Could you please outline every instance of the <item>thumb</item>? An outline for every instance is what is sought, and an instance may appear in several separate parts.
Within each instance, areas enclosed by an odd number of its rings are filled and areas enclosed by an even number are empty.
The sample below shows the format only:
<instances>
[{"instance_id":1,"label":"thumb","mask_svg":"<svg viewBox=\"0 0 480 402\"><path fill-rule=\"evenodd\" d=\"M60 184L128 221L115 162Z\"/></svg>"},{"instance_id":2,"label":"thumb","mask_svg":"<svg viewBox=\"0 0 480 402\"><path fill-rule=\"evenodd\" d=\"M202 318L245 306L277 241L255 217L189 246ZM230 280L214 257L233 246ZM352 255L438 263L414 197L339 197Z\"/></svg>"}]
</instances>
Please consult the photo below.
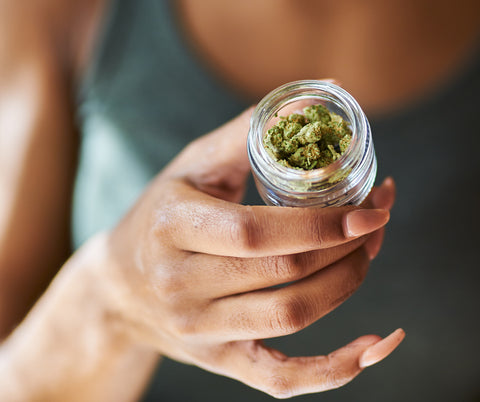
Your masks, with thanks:
<instances>
[{"instance_id":1,"label":"thumb","mask_svg":"<svg viewBox=\"0 0 480 402\"><path fill-rule=\"evenodd\" d=\"M254 108L250 107L242 113L210 133L199 138L188 145L172 162L163 172L172 178L185 179L195 187L212 195L228 200L239 201L239 195L243 190L250 167L246 147L250 118Z\"/></svg>"},{"instance_id":2,"label":"thumb","mask_svg":"<svg viewBox=\"0 0 480 402\"><path fill-rule=\"evenodd\" d=\"M244 111L239 115L218 128L209 134L200 138L198 142L215 143L215 147L210 146L209 149L216 153L215 163L221 164L225 163L229 164L233 162L246 166L248 171L249 164L247 154L247 138L250 120L254 107L252 106ZM211 155L208 153L204 155L208 160Z\"/></svg>"},{"instance_id":3,"label":"thumb","mask_svg":"<svg viewBox=\"0 0 480 402\"><path fill-rule=\"evenodd\" d=\"M194 175L196 172L214 169L226 165L239 164L243 166L248 170L249 163L247 155L246 146L250 118L254 108L250 107L234 118L213 131L191 142L172 162L168 167L170 171L177 169L177 176Z\"/></svg>"}]
</instances>

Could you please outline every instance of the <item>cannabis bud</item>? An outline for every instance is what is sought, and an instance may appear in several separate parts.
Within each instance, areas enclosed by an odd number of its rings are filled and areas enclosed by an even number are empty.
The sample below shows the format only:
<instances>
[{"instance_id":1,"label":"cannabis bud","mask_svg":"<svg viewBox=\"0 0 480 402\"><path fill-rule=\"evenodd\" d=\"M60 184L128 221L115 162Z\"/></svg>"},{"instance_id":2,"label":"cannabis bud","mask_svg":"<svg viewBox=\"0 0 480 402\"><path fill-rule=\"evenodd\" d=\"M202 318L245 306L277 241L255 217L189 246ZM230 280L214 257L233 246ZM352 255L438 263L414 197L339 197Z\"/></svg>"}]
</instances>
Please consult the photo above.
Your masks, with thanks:
<instances>
[{"instance_id":1,"label":"cannabis bud","mask_svg":"<svg viewBox=\"0 0 480 402\"><path fill-rule=\"evenodd\" d=\"M352 134L347 122L340 116L330 111L321 104L305 107L302 114L294 113L284 117L274 126L268 130L263 140L264 147L276 161L286 167L307 170L325 167L340 157L347 149L350 143Z\"/></svg>"}]
</instances>

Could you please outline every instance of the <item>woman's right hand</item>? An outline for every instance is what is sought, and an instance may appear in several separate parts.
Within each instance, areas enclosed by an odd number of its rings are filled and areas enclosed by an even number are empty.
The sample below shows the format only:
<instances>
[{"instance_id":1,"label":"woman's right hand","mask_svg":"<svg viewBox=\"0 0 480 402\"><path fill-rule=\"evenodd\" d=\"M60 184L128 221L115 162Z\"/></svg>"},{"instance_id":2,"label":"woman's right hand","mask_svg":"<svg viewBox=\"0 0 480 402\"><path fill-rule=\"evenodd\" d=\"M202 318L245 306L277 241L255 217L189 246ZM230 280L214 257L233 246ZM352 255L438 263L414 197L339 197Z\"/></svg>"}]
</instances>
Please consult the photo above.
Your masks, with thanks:
<instances>
[{"instance_id":1,"label":"woman's right hand","mask_svg":"<svg viewBox=\"0 0 480 402\"><path fill-rule=\"evenodd\" d=\"M122 330L127 331L133 342L146 343L167 356L238 380L277 397L287 397L339 387L351 380L366 366L381 360L397 346L403 337L403 331L399 330L383 340L375 335L364 336L327 356L289 357L264 345L261 339L291 334L306 327L337 307L357 289L365 277L370 261L380 248L383 226L387 223L394 196L393 182L389 180L381 187L373 190L364 206L319 209L240 205L249 168L245 145L250 110L215 131L193 142L157 176L133 209L108 236L108 262L105 272L114 289L111 307Z\"/></svg>"}]
</instances>

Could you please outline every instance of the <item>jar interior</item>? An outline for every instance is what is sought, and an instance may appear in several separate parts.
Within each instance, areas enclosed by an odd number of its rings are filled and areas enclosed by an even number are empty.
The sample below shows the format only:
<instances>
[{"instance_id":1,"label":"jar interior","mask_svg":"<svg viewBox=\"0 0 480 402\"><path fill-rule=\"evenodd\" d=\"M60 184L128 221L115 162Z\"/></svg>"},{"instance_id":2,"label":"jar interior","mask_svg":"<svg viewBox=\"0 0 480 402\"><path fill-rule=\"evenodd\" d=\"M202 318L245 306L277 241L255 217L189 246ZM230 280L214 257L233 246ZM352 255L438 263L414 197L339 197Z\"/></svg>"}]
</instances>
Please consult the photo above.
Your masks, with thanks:
<instances>
[{"instance_id":1,"label":"jar interior","mask_svg":"<svg viewBox=\"0 0 480 402\"><path fill-rule=\"evenodd\" d=\"M281 166L263 146L260 151L264 158L267 158L281 169L287 169L291 174L298 175L303 175L302 180L312 181L322 181L322 177L327 179L332 176L334 171L341 169L342 161L349 158L351 152L352 144L357 141L356 136L357 129L354 117L352 111L345 107L337 98L326 92L320 91L313 93L293 93L285 97L273 107L267 109L263 117L264 124L261 131L262 143L267 133L267 131L276 125L284 118L293 113L304 114L303 108L310 106L319 104L327 108L329 112L339 115L347 124L352 133L352 137L351 144L343 154L328 166L309 170L296 169L288 167ZM308 178L304 177L308 172ZM312 175L316 176L314 179Z\"/></svg>"},{"instance_id":2,"label":"jar interior","mask_svg":"<svg viewBox=\"0 0 480 402\"><path fill-rule=\"evenodd\" d=\"M342 89L331 84L317 81L299 81L278 88L270 93L258 104L251 121L248 150L256 182L263 199L269 204L296 206L319 205L326 206L334 204L356 202L356 182L363 188L365 184L372 185L370 177L374 177L376 165L373 149L370 145L370 131L368 122L355 100ZM264 140L268 130L292 113L304 114L304 107L319 104L324 106L332 113L339 115L347 124L351 132L351 142L343 154L331 163L323 167L306 170L285 166L277 161L264 146ZM369 165L367 178L363 179L363 173L356 172L366 160ZM370 189L361 190L361 198Z\"/></svg>"}]
</instances>

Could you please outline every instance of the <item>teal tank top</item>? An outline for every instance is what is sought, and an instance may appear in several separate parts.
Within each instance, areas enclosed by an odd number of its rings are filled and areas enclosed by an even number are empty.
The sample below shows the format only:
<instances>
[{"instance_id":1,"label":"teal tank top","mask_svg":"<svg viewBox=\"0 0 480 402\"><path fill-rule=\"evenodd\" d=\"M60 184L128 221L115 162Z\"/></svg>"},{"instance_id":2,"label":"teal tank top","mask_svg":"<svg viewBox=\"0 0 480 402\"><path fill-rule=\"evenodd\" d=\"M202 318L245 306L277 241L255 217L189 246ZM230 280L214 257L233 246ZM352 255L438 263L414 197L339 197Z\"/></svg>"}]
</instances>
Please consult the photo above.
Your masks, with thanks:
<instances>
[{"instance_id":1,"label":"teal tank top","mask_svg":"<svg viewBox=\"0 0 480 402\"><path fill-rule=\"evenodd\" d=\"M78 113L82 130L80 161L74 198L73 225L74 245L78 246L99 230L112 227L129 208L142 191L149 180L158 172L191 140L214 129L246 108L247 104L225 90L210 72L189 52L177 26L169 2L161 0L142 0L136 1L110 0L110 8L101 37L96 49L94 59L79 90L79 106Z\"/></svg>"},{"instance_id":2,"label":"teal tank top","mask_svg":"<svg viewBox=\"0 0 480 402\"><path fill-rule=\"evenodd\" d=\"M364 334L373 333L385 335L401 325L407 333L405 341L388 359L368 369L346 387L321 394L298 397L294 401L399 401L480 401L478 362L480 358L480 298L479 294L480 268L478 253L480 218L479 159L480 139L480 51L462 71L436 91L387 116L370 118L379 167L379 180L391 174L397 181L398 195L381 253L374 262L362 287L340 307L300 333L266 342L290 355L308 355L325 354ZM165 0L112 0L91 65L78 91L78 117L82 133L80 158L73 205L73 237L76 248L96 232L113 227L142 192L149 181L191 140L215 128L242 111L248 103L228 90L192 52L178 27L172 3ZM244 402L273 401L271 397L233 380L164 358L145 394L143 401L182 402ZM246 202L259 203L255 190L251 187Z\"/></svg>"}]
</instances>

